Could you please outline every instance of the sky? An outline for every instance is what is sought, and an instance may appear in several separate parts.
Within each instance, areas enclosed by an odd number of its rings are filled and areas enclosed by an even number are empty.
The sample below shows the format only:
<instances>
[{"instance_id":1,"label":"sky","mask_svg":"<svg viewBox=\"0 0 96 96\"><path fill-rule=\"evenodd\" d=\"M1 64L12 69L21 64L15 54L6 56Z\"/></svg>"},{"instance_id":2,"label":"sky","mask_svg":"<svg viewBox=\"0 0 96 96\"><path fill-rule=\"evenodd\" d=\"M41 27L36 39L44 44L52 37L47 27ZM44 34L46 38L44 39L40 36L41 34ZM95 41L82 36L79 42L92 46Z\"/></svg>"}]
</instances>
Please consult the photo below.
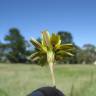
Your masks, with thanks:
<instances>
[{"instance_id":1,"label":"sky","mask_svg":"<svg viewBox=\"0 0 96 96\"><path fill-rule=\"evenodd\" d=\"M21 33L25 38L27 40L28 40L32 37L37 38L41 36L41 31L48 29L51 35L52 32L65 31L71 32L75 43L80 46L82 46L85 44L90 43L96 45L96 0L0 0L0 41L3 42L4 36L8 34L9 29L14 27L19 29Z\"/></svg>"}]
</instances>

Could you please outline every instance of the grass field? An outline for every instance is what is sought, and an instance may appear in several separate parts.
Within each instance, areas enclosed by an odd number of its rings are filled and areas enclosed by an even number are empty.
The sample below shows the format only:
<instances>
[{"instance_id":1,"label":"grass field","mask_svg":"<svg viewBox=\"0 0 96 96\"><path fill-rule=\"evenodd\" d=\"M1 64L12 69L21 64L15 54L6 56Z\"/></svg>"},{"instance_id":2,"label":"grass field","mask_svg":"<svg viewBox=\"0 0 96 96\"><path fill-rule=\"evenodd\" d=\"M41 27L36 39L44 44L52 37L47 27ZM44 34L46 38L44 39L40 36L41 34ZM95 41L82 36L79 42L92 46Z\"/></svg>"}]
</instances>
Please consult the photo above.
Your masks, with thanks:
<instances>
[{"instance_id":1,"label":"grass field","mask_svg":"<svg viewBox=\"0 0 96 96\"><path fill-rule=\"evenodd\" d=\"M42 68L42 67L32 65L12 64L0 64L0 96L25 96L31 92L35 89L36 89L43 86L51 86L51 83L50 74L49 70L47 66ZM58 88L63 91L66 95L67 96L96 96L96 66L92 65L56 65L55 71L56 79L57 88Z\"/></svg>"}]
</instances>

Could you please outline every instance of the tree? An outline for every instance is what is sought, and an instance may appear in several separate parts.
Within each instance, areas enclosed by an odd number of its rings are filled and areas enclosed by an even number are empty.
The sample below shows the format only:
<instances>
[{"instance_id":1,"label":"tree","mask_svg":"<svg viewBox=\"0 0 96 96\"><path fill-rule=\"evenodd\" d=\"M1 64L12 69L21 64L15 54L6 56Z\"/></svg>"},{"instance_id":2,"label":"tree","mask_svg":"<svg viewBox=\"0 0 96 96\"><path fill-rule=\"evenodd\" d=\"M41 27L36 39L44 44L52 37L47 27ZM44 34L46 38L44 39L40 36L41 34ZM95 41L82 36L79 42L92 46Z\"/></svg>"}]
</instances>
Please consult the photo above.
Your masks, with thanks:
<instances>
[{"instance_id":1,"label":"tree","mask_svg":"<svg viewBox=\"0 0 96 96\"><path fill-rule=\"evenodd\" d=\"M2 46L2 43L0 41L0 62L2 62L2 58L4 54L4 50Z\"/></svg>"},{"instance_id":2,"label":"tree","mask_svg":"<svg viewBox=\"0 0 96 96\"><path fill-rule=\"evenodd\" d=\"M80 47L75 44L73 44L74 48L75 49L71 52L75 55L70 58L69 57L67 61L68 63L69 64L78 64L78 58L79 60L78 55L81 49L80 48Z\"/></svg>"},{"instance_id":3,"label":"tree","mask_svg":"<svg viewBox=\"0 0 96 96\"><path fill-rule=\"evenodd\" d=\"M71 33L69 32L60 31L56 34L60 35L61 39L61 43L64 44L69 43L73 43L73 38Z\"/></svg>"},{"instance_id":4,"label":"tree","mask_svg":"<svg viewBox=\"0 0 96 96\"><path fill-rule=\"evenodd\" d=\"M0 42L0 62L4 62L8 61L8 60L6 56L7 51L8 53L8 49L6 49L6 45L5 44Z\"/></svg>"},{"instance_id":5,"label":"tree","mask_svg":"<svg viewBox=\"0 0 96 96\"><path fill-rule=\"evenodd\" d=\"M90 44L86 44L83 46L83 50L86 55L85 58L85 62L88 63L93 63L96 59L96 47L94 45Z\"/></svg>"},{"instance_id":6,"label":"tree","mask_svg":"<svg viewBox=\"0 0 96 96\"><path fill-rule=\"evenodd\" d=\"M94 45L90 44L85 44L82 49L80 53L78 54L79 62L82 63L87 64L94 63L96 59L96 47Z\"/></svg>"},{"instance_id":7,"label":"tree","mask_svg":"<svg viewBox=\"0 0 96 96\"><path fill-rule=\"evenodd\" d=\"M55 84L55 80L53 66L54 68L54 64L56 60L59 60L68 56L73 56L73 54L71 54L71 52L73 49L73 45L71 44L61 44L61 41L60 36L53 33L51 37L47 31L43 31L45 32L42 32L42 36L41 43L40 43L36 40L33 38L31 39L31 43L38 49L37 52L33 53L30 57L33 61L36 60L38 60L41 64L45 65L47 62L49 65L49 66L52 78L53 84L54 86Z\"/></svg>"},{"instance_id":8,"label":"tree","mask_svg":"<svg viewBox=\"0 0 96 96\"><path fill-rule=\"evenodd\" d=\"M75 47L77 46L73 41L73 37L71 33L69 32L64 31L60 31L56 34L60 35L61 40L61 44L64 44L69 43L73 44L74 48L78 49ZM68 57L61 61L60 62L60 63L67 64L72 64L77 62L76 59L76 51L77 50L73 51L74 54L75 55L70 58Z\"/></svg>"},{"instance_id":9,"label":"tree","mask_svg":"<svg viewBox=\"0 0 96 96\"><path fill-rule=\"evenodd\" d=\"M9 33L6 37L5 35L5 39L7 42L6 46L7 45L6 47L9 48L9 51L7 55L8 59L12 62L18 62L16 63L21 62L25 62L26 60L26 54L27 50L26 52L27 44L27 43L22 35L21 35L19 30L15 28L13 28L9 30Z\"/></svg>"}]
</instances>

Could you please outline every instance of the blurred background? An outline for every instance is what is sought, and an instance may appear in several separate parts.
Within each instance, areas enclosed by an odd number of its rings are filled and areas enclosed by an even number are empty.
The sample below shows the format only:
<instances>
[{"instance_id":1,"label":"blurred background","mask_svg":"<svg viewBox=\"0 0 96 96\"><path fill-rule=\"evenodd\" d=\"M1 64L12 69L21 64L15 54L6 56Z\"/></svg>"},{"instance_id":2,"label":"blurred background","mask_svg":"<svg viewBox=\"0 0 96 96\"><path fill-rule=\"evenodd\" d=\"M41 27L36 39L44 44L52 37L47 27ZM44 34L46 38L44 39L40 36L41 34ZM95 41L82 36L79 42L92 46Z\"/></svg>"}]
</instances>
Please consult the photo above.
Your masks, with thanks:
<instances>
[{"instance_id":1,"label":"blurred background","mask_svg":"<svg viewBox=\"0 0 96 96\"><path fill-rule=\"evenodd\" d=\"M96 64L96 11L96 1L94 0L0 0L0 49L0 62L4 62L25 63L30 63L30 61L28 61L26 57L35 51L36 51L34 47L30 44L30 38L32 37L37 38L38 41L40 41L41 33L43 31L47 28L51 35L53 32L60 35L62 40L62 44L69 43L73 43L77 50L75 53L74 57L70 58L68 58L62 62L66 64L68 63L73 64Z\"/></svg>"}]
</instances>

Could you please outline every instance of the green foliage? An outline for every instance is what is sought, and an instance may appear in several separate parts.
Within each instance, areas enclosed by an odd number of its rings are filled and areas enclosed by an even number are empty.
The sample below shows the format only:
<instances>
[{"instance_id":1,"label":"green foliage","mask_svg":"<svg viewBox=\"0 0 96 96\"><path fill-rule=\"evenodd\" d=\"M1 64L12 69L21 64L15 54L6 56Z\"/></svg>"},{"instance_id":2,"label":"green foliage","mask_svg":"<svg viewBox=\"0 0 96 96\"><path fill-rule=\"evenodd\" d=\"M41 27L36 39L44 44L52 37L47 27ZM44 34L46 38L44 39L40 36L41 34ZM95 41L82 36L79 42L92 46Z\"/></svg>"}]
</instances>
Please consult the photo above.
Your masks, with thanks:
<instances>
[{"instance_id":1,"label":"green foliage","mask_svg":"<svg viewBox=\"0 0 96 96\"><path fill-rule=\"evenodd\" d=\"M96 47L94 45L90 44L85 44L78 54L78 62L81 63L87 64L94 63L96 59Z\"/></svg>"},{"instance_id":2,"label":"green foliage","mask_svg":"<svg viewBox=\"0 0 96 96\"><path fill-rule=\"evenodd\" d=\"M8 35L6 36L5 37L4 42L0 42L0 62L15 62L20 63L18 62L25 63L32 62L32 61L27 59L26 57L30 55L35 52L39 51L38 48L35 47L35 49L32 45L32 47L28 47L30 46L30 43L27 41L25 39L17 28L11 28L9 31ZM61 57L62 54L60 55L61 52L60 51L58 57L56 54L55 59L55 60L62 64L87 64L85 63L89 64L92 63L90 64L96 63L96 46L91 44L84 44L84 46L80 48L81 47L77 46L73 40L74 39L71 33L69 32L64 31L60 31L58 32L57 33L57 34L52 34L51 43L53 47L57 41L59 44L61 42L61 44L65 44L69 43L73 44L73 45L75 49L75 51L73 50L67 50L69 51L73 54L75 55L71 57L70 57L66 55L66 54ZM41 58L42 59L38 58L39 60L33 62L40 64L38 65L40 65L42 61L42 66L46 64L47 59L45 57L41 57ZM36 41L39 41L37 42L42 43L42 38L37 38ZM58 41L59 38L62 40L59 42ZM46 48L43 49L46 51ZM59 35L59 37L57 37L57 35ZM43 60L42 58L44 58L44 62ZM58 46L59 45L55 46L58 47ZM65 53L67 52L62 52ZM55 47L54 48L55 50Z\"/></svg>"},{"instance_id":3,"label":"green foliage","mask_svg":"<svg viewBox=\"0 0 96 96\"><path fill-rule=\"evenodd\" d=\"M61 43L64 44L69 43L73 43L73 38L71 33L70 32L60 31L59 30L58 35L60 35L61 39Z\"/></svg>"},{"instance_id":4,"label":"green foliage","mask_svg":"<svg viewBox=\"0 0 96 96\"><path fill-rule=\"evenodd\" d=\"M27 51L26 50L27 46L28 48L27 43L22 35L21 35L19 30L15 28L13 28L9 30L9 33L6 37L5 35L5 40L9 43L5 44L8 45L5 47L9 48L9 53L8 51L7 58L12 62L18 62L16 63L21 62L25 62L26 60L26 56L25 58Z\"/></svg>"}]
</instances>

